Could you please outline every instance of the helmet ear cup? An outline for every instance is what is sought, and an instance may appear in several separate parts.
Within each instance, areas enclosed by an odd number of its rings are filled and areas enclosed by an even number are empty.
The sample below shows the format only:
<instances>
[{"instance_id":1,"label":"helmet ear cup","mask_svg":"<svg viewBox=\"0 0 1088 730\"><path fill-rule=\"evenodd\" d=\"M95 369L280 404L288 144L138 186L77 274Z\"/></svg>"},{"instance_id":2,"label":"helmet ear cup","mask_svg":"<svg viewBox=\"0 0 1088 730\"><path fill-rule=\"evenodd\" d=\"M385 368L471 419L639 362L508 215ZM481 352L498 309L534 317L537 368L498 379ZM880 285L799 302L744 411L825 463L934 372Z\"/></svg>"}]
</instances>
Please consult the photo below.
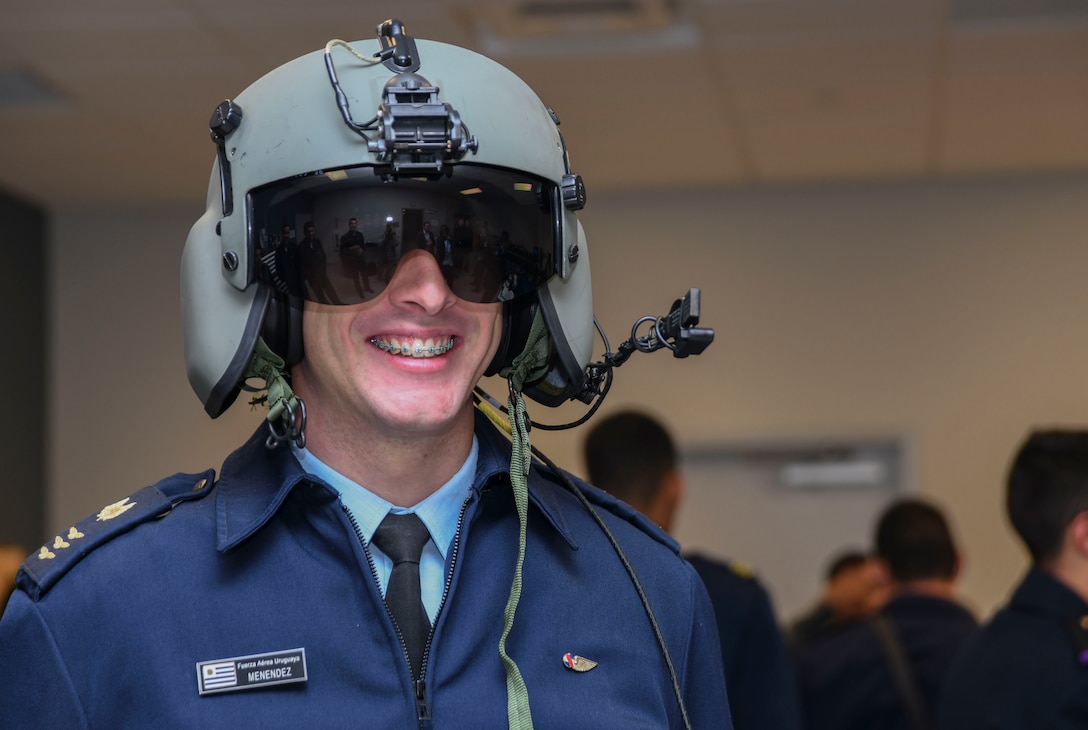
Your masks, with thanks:
<instances>
[{"instance_id":1,"label":"helmet ear cup","mask_svg":"<svg viewBox=\"0 0 1088 730\"><path fill-rule=\"evenodd\" d=\"M485 374L490 376L499 374L503 369L512 364L513 359L519 355L525 348L534 318L539 306L535 295L519 297L503 303L502 322L502 329L499 346Z\"/></svg>"},{"instance_id":2,"label":"helmet ear cup","mask_svg":"<svg viewBox=\"0 0 1088 730\"><path fill-rule=\"evenodd\" d=\"M301 361L303 356L302 323L302 299L275 293L270 299L262 322L261 337L272 351L284 359L287 369Z\"/></svg>"}]
</instances>

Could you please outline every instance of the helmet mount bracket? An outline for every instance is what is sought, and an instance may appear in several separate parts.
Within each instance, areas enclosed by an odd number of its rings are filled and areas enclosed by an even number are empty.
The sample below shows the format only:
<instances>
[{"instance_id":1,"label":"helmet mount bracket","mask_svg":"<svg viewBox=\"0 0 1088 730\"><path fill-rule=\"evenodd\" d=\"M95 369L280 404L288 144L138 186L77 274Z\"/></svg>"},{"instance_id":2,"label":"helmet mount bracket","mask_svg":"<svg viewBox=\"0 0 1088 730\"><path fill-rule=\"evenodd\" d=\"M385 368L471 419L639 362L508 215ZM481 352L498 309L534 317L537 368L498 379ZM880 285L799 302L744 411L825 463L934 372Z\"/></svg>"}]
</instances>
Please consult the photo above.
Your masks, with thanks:
<instances>
[{"instance_id":1,"label":"helmet mount bracket","mask_svg":"<svg viewBox=\"0 0 1088 730\"><path fill-rule=\"evenodd\" d=\"M556 126L562 148L565 172L561 181L562 199L565 207L572 211L578 211L583 209L587 201L586 188L580 175L572 173L569 160L569 153L562 133L559 129L560 125L559 117L552 108L548 108L547 112Z\"/></svg>"},{"instance_id":2,"label":"helmet mount bracket","mask_svg":"<svg viewBox=\"0 0 1088 730\"><path fill-rule=\"evenodd\" d=\"M231 168L226 149L226 138L240 126L243 115L241 107L231 100L227 99L219 103L212 114L209 125L212 140L216 145L221 187L223 218L232 215L234 206Z\"/></svg>"}]
</instances>

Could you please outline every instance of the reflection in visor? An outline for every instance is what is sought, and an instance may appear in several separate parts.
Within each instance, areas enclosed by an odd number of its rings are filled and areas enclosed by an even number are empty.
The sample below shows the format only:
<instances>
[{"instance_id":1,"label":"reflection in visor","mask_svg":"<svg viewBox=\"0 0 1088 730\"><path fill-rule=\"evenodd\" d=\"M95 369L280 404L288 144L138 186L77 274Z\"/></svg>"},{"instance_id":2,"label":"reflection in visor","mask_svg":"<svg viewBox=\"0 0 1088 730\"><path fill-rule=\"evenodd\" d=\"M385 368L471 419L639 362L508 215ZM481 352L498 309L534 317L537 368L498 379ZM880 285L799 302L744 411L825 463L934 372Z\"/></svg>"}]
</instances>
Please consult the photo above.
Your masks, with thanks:
<instances>
[{"instance_id":1,"label":"reflection in visor","mask_svg":"<svg viewBox=\"0 0 1088 730\"><path fill-rule=\"evenodd\" d=\"M470 302L503 302L534 291L554 274L560 220L556 185L524 173L473 165L458 165L454 175L433 180L400 178L386 183L369 166L337 170L287 179L253 190L248 197L251 245L259 261L258 277L279 292L325 304L355 304L376 298L390 281L402 256L418 248L433 254L453 294Z\"/></svg>"}]
</instances>

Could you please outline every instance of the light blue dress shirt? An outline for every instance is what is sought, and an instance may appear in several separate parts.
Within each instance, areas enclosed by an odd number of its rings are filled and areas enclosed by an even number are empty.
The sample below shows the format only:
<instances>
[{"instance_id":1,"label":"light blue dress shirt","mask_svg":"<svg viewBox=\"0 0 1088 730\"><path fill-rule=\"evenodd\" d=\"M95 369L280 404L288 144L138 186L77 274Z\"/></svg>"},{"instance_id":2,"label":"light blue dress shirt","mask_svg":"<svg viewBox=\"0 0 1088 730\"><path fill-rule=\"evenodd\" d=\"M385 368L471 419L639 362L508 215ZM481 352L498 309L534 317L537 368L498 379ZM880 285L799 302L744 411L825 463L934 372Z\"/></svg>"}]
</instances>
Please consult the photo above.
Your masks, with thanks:
<instances>
[{"instance_id":1,"label":"light blue dress shirt","mask_svg":"<svg viewBox=\"0 0 1088 730\"><path fill-rule=\"evenodd\" d=\"M339 492L341 502L354 518L364 542L369 548L383 597L393 562L370 541L374 532L388 513L416 513L429 530L432 539L425 545L420 562L420 577L422 601L433 625L441 602L445 583L445 560L456 532L462 506L468 498L475 474L478 455L478 443L474 435L470 453L459 471L445 484L421 502L409 508L398 507L337 472L305 449L291 448L303 470L327 483Z\"/></svg>"}]
</instances>

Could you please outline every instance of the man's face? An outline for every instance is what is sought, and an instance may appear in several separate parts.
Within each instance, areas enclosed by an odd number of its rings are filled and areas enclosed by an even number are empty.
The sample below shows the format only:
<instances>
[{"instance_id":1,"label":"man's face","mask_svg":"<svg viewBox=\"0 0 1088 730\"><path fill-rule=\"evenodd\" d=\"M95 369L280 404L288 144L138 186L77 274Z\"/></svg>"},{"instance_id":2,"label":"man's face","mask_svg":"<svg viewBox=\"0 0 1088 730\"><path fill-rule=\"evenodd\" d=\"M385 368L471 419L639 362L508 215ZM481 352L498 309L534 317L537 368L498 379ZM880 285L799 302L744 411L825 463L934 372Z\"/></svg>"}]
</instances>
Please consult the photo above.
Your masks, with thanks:
<instances>
[{"instance_id":1,"label":"man's face","mask_svg":"<svg viewBox=\"0 0 1088 730\"><path fill-rule=\"evenodd\" d=\"M856 566L844 570L828 584L827 600L842 617L849 618L868 615L879 609L887 599L888 579L887 571L879 560L871 558Z\"/></svg>"},{"instance_id":2,"label":"man's face","mask_svg":"<svg viewBox=\"0 0 1088 730\"><path fill-rule=\"evenodd\" d=\"M377 299L358 305L336 306L305 302L303 318L304 360L292 370L296 390L306 402L311 429L346 429L361 438L358 428L380 429L384 435L439 434L457 426L471 428L471 391L496 353L501 333L501 303L472 304L455 296L448 288L435 258L424 251L412 251L401 260L391 282Z\"/></svg>"},{"instance_id":3,"label":"man's face","mask_svg":"<svg viewBox=\"0 0 1088 730\"><path fill-rule=\"evenodd\" d=\"M355 219L351 219L348 224L349 228L349 229L353 231L357 229L357 222Z\"/></svg>"}]
</instances>

